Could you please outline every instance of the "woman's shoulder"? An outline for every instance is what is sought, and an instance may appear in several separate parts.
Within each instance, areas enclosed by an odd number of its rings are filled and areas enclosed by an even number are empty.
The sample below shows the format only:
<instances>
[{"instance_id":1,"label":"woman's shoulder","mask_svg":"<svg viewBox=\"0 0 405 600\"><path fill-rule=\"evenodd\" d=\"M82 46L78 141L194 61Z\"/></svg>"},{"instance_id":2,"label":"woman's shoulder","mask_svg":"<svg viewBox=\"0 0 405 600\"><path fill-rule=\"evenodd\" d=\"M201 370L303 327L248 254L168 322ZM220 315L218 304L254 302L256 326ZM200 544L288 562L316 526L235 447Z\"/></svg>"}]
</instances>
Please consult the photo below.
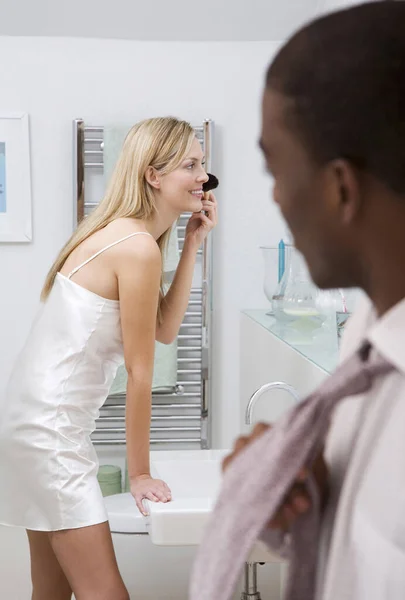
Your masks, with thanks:
<instances>
[{"instance_id":1,"label":"woman's shoulder","mask_svg":"<svg viewBox=\"0 0 405 600\"><path fill-rule=\"evenodd\" d=\"M131 219L120 218L113 221L108 225L109 231L106 231L108 238L117 242L113 248L114 254L119 260L126 258L131 261L142 262L161 262L161 253L158 245L155 239L146 229L143 223L139 221L137 222Z\"/></svg>"},{"instance_id":2,"label":"woman's shoulder","mask_svg":"<svg viewBox=\"0 0 405 600\"><path fill-rule=\"evenodd\" d=\"M158 245L155 239L147 230L143 222L128 218L120 218L114 220L105 227L105 233L111 241L112 244L114 241L118 242L116 245L118 251L122 241L128 242L121 247L123 248L135 248L141 243L143 247L158 248Z\"/></svg>"},{"instance_id":3,"label":"woman's shoulder","mask_svg":"<svg viewBox=\"0 0 405 600\"><path fill-rule=\"evenodd\" d=\"M104 227L104 231L109 235L118 237L128 235L135 233L148 233L144 222L143 221L130 218L126 218L117 218L113 220Z\"/></svg>"}]
</instances>

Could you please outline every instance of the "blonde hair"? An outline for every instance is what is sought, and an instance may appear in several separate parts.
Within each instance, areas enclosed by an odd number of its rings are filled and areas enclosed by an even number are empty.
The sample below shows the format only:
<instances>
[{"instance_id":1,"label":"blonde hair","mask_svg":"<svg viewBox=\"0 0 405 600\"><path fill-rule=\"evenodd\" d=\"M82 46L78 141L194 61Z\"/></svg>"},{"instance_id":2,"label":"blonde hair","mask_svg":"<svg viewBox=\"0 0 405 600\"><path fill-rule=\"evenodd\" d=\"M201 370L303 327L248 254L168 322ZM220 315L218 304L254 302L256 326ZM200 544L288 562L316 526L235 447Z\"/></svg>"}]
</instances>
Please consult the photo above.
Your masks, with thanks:
<instances>
[{"instance_id":1,"label":"blonde hair","mask_svg":"<svg viewBox=\"0 0 405 600\"><path fill-rule=\"evenodd\" d=\"M190 123L171 117L145 119L134 126L128 133L104 197L98 206L83 220L59 253L46 278L41 294L41 300L45 300L51 291L56 275L63 266L68 257L80 244L94 233L100 230L117 218L134 218L148 221L157 213L153 189L144 176L150 165L163 175L175 170L190 150L195 137L195 133ZM156 240L163 255L171 229L169 229ZM164 283L161 279L161 289Z\"/></svg>"}]
</instances>

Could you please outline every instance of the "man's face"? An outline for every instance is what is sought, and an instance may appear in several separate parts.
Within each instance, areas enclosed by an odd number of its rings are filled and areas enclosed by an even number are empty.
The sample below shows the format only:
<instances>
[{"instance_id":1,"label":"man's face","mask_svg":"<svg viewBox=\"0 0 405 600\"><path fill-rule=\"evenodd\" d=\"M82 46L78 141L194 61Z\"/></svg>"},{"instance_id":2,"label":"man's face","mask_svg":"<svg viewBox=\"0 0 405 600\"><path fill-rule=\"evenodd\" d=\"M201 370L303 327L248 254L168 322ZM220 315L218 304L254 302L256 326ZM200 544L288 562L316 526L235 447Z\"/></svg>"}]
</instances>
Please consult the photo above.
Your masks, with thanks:
<instances>
[{"instance_id":1,"label":"man's face","mask_svg":"<svg viewBox=\"0 0 405 600\"><path fill-rule=\"evenodd\" d=\"M288 101L277 92L268 89L264 92L262 108L262 130L260 143L265 157L267 169L274 179L274 187L273 196L281 211L293 235L296 248L303 254L314 282L321 288L340 287L352 284L350 272L348 250L350 246L346 242L344 228L341 227L338 216L339 201L336 180L332 177L329 169L318 165L313 161L300 139L285 123L285 117Z\"/></svg>"}]
</instances>

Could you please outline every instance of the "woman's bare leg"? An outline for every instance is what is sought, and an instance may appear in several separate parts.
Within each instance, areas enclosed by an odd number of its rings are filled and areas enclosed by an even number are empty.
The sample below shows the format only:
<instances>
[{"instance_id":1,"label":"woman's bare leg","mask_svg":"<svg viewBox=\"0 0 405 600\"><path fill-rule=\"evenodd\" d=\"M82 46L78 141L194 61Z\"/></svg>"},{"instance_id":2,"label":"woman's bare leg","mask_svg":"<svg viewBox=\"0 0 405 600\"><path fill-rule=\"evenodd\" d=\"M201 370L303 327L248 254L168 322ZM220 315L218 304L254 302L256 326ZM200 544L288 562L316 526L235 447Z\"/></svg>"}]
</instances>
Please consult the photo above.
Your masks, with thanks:
<instances>
[{"instance_id":1,"label":"woman's bare leg","mask_svg":"<svg viewBox=\"0 0 405 600\"><path fill-rule=\"evenodd\" d=\"M71 600L72 590L51 546L48 532L35 531L27 530L30 549L31 565L31 576L33 588L32 600Z\"/></svg>"},{"instance_id":2,"label":"woman's bare leg","mask_svg":"<svg viewBox=\"0 0 405 600\"><path fill-rule=\"evenodd\" d=\"M58 531L49 533L50 542L54 552L69 582L75 596L76 600L130 600L129 596L118 569L108 522L81 528Z\"/></svg>"}]
</instances>

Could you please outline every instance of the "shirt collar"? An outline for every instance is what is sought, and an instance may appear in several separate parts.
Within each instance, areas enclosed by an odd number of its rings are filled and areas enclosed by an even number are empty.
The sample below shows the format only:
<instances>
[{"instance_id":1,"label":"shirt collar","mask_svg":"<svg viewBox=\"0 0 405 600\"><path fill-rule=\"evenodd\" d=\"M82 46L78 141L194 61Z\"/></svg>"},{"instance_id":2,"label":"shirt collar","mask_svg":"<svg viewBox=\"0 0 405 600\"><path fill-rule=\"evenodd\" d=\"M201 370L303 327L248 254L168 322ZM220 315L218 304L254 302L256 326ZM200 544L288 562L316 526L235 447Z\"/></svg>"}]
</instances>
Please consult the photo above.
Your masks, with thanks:
<instances>
[{"instance_id":1,"label":"shirt collar","mask_svg":"<svg viewBox=\"0 0 405 600\"><path fill-rule=\"evenodd\" d=\"M400 371L405 374L405 299L403 299L382 316L374 321L367 336L368 340L377 351ZM374 308L371 308L371 310L375 313Z\"/></svg>"}]
</instances>

